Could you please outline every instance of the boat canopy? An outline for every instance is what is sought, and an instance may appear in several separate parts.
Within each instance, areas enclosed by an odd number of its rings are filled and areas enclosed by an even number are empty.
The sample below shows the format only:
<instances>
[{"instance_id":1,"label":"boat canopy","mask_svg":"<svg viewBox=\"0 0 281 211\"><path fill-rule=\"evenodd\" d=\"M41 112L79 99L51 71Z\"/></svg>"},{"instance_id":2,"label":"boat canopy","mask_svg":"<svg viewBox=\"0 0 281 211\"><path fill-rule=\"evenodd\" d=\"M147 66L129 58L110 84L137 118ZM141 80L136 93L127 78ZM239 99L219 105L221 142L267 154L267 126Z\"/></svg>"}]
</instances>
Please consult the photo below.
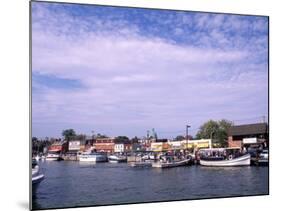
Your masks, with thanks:
<instances>
[{"instance_id":1,"label":"boat canopy","mask_svg":"<svg viewBox=\"0 0 281 211\"><path fill-rule=\"evenodd\" d=\"M221 152L225 150L227 148L209 148L207 149L201 149L198 151L203 152L210 152L217 151Z\"/></svg>"},{"instance_id":2,"label":"boat canopy","mask_svg":"<svg viewBox=\"0 0 281 211\"><path fill-rule=\"evenodd\" d=\"M48 150L48 152L60 152L62 150L60 149L50 149L52 150Z\"/></svg>"},{"instance_id":3,"label":"boat canopy","mask_svg":"<svg viewBox=\"0 0 281 211\"><path fill-rule=\"evenodd\" d=\"M236 150L240 149L239 150L242 148L238 147L229 147L225 149L228 150L233 150L238 149Z\"/></svg>"}]
</instances>

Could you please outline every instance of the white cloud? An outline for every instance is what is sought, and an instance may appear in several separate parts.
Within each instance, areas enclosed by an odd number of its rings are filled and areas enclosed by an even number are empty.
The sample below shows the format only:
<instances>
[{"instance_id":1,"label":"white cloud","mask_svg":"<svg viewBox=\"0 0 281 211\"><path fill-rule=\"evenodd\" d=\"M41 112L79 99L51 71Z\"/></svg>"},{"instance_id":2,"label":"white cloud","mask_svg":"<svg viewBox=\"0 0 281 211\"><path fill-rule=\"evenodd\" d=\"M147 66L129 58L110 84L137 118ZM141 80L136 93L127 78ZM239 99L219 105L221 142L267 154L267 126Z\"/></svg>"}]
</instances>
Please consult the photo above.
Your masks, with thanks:
<instances>
[{"instance_id":1,"label":"white cloud","mask_svg":"<svg viewBox=\"0 0 281 211\"><path fill-rule=\"evenodd\" d=\"M34 14L33 35L33 58L32 62L33 71L61 78L79 80L83 86L79 89L57 89L39 84L35 84L40 91L33 94L33 119L34 127L38 129L41 125L52 124L56 127L53 131L73 125L89 133L92 127L114 135L121 133L131 135L139 135L148 128L153 127L163 129L170 127L174 129L181 127L187 119L197 124L211 117L226 117L249 115L252 111L259 112L264 111L267 97L266 71L262 65L253 64L247 60L251 57L252 49L244 48L233 48L229 50L221 48L213 48L208 43L213 40L218 40L223 44L229 42L220 31L213 30L210 35L200 35L199 40L204 44L201 48L194 45L180 44L160 37L141 35L138 28L134 25L125 24L126 21L118 21L117 28L110 18L105 22L96 18L89 23L87 19L82 21L63 13L55 15L44 8L38 7ZM200 16L197 25L203 27L210 16ZM220 16L216 16L211 25L221 25L225 19ZM77 25L77 31L72 32ZM98 29L93 31L91 27Z\"/></svg>"}]
</instances>

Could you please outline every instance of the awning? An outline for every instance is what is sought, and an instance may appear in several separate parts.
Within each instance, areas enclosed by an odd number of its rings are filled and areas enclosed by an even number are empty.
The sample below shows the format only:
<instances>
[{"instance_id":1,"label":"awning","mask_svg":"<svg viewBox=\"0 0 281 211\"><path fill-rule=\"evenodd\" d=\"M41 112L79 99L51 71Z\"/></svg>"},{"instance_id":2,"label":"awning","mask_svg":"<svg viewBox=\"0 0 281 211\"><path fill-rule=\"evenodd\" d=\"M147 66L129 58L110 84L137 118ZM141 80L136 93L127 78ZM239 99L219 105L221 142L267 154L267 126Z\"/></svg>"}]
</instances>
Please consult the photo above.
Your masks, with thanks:
<instances>
[{"instance_id":1,"label":"awning","mask_svg":"<svg viewBox=\"0 0 281 211\"><path fill-rule=\"evenodd\" d=\"M60 152L62 150L60 149L51 149L53 150L48 150L48 152Z\"/></svg>"}]
</instances>

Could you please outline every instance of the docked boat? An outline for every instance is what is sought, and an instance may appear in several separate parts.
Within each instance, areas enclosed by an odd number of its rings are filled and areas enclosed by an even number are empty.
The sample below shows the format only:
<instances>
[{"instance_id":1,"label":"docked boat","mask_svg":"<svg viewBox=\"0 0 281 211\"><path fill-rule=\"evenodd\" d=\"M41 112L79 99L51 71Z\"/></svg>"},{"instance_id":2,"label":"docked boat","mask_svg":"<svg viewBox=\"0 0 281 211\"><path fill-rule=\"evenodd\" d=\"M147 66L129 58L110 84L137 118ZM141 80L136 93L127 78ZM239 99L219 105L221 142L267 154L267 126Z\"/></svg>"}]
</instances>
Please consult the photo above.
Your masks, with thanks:
<instances>
[{"instance_id":1,"label":"docked boat","mask_svg":"<svg viewBox=\"0 0 281 211\"><path fill-rule=\"evenodd\" d=\"M258 161L257 161L259 166L268 166L269 162L269 159L268 150L263 150L259 155Z\"/></svg>"},{"instance_id":2,"label":"docked boat","mask_svg":"<svg viewBox=\"0 0 281 211\"><path fill-rule=\"evenodd\" d=\"M45 160L48 161L58 161L63 160L61 156L59 155L61 154L53 153L48 153Z\"/></svg>"},{"instance_id":3,"label":"docked boat","mask_svg":"<svg viewBox=\"0 0 281 211\"><path fill-rule=\"evenodd\" d=\"M32 187L34 188L44 179L44 175L41 173L40 172L39 166L36 160L32 160Z\"/></svg>"},{"instance_id":4,"label":"docked boat","mask_svg":"<svg viewBox=\"0 0 281 211\"><path fill-rule=\"evenodd\" d=\"M152 162L149 162L142 161L138 162L131 162L128 164L132 167L141 168L152 167Z\"/></svg>"},{"instance_id":5,"label":"docked boat","mask_svg":"<svg viewBox=\"0 0 281 211\"><path fill-rule=\"evenodd\" d=\"M38 155L36 155L35 160L37 161L41 160L41 157Z\"/></svg>"},{"instance_id":6,"label":"docked boat","mask_svg":"<svg viewBox=\"0 0 281 211\"><path fill-rule=\"evenodd\" d=\"M107 160L107 155L103 153L87 153L85 154L81 154L79 157L79 161L84 162L106 162Z\"/></svg>"},{"instance_id":7,"label":"docked boat","mask_svg":"<svg viewBox=\"0 0 281 211\"><path fill-rule=\"evenodd\" d=\"M185 166L189 164L191 160L192 159L187 158L189 159L176 160L172 161L161 161L161 160L158 162L152 163L152 167L159 168L170 168L174 167Z\"/></svg>"},{"instance_id":8,"label":"docked boat","mask_svg":"<svg viewBox=\"0 0 281 211\"><path fill-rule=\"evenodd\" d=\"M214 149L210 149L203 151L206 153L207 151L208 156L200 156L200 165L207 166L222 167L245 166L249 166L251 162L251 158L250 154L244 154L238 153L239 148L221 148L217 149L213 148Z\"/></svg>"},{"instance_id":9,"label":"docked boat","mask_svg":"<svg viewBox=\"0 0 281 211\"><path fill-rule=\"evenodd\" d=\"M127 157L123 155L111 155L109 156L108 157L108 161L112 163L127 162Z\"/></svg>"},{"instance_id":10,"label":"docked boat","mask_svg":"<svg viewBox=\"0 0 281 211\"><path fill-rule=\"evenodd\" d=\"M152 154L146 154L142 156L141 159L145 161L146 160L155 160L155 156Z\"/></svg>"}]
</instances>

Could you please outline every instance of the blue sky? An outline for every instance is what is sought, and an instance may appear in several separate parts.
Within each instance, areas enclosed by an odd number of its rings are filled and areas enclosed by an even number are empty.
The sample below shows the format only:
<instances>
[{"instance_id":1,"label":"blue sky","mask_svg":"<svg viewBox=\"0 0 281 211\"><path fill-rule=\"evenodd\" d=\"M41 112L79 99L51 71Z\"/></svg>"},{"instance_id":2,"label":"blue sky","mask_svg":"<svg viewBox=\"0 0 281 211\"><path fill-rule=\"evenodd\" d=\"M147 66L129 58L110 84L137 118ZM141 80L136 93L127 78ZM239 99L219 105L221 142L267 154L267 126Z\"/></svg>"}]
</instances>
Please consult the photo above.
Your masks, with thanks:
<instances>
[{"instance_id":1,"label":"blue sky","mask_svg":"<svg viewBox=\"0 0 281 211\"><path fill-rule=\"evenodd\" d=\"M238 120L242 123L261 121L261 116L268 116L268 19L264 17L161 10L107 7L99 6L32 2L32 135L39 137L59 137L63 129L72 128L78 133L89 134L93 131L110 135L144 136L147 130L154 128L160 137L174 137L185 132L186 123L191 124L190 133L195 135L200 125L210 119L218 120L224 118L231 120Z\"/></svg>"}]
</instances>

